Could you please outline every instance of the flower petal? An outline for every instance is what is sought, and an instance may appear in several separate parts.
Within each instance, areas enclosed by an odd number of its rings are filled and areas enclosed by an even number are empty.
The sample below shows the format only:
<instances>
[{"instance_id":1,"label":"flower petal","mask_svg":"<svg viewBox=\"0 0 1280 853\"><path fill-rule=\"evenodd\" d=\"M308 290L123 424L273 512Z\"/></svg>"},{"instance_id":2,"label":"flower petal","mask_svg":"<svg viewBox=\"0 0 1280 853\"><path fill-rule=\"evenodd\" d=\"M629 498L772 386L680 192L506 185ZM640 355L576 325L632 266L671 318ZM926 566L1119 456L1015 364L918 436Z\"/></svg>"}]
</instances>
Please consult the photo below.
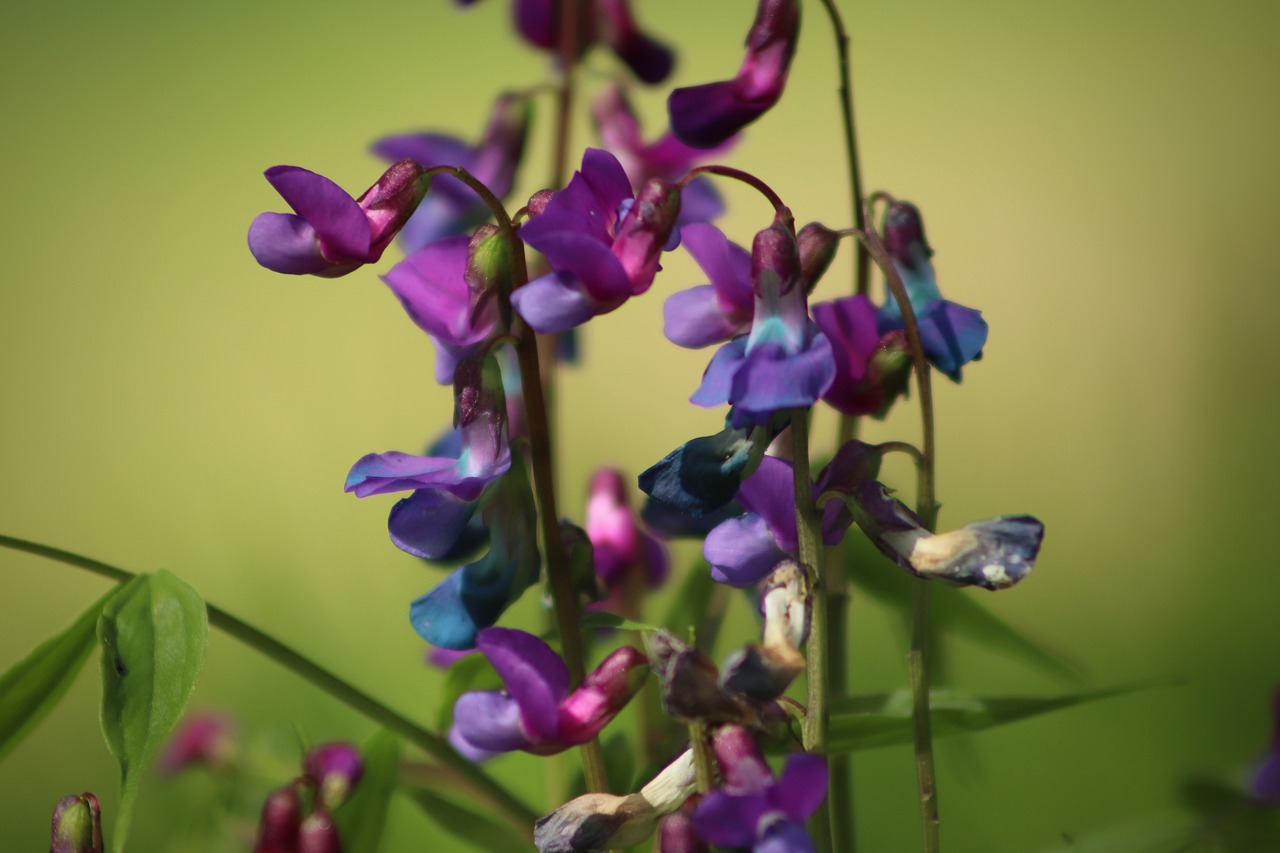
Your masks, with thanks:
<instances>
[{"instance_id":1,"label":"flower petal","mask_svg":"<svg viewBox=\"0 0 1280 853\"><path fill-rule=\"evenodd\" d=\"M519 705L526 728L533 740L556 740L559 721L559 705L569 694L569 672L563 660L542 640L527 632L502 628L489 628L479 634L477 645L504 681L507 691Z\"/></svg>"},{"instance_id":2,"label":"flower petal","mask_svg":"<svg viewBox=\"0 0 1280 853\"><path fill-rule=\"evenodd\" d=\"M327 257L334 262L368 260L371 240L371 228L365 213L349 194L330 179L305 169L291 166L277 166L265 171L266 178L292 208L315 229Z\"/></svg>"},{"instance_id":3,"label":"flower petal","mask_svg":"<svg viewBox=\"0 0 1280 853\"><path fill-rule=\"evenodd\" d=\"M764 519L757 514L750 513L721 523L707 535L703 550L704 556L711 565L711 574L716 581L740 588L748 587L768 575L779 562L787 558L787 553L781 550Z\"/></svg>"},{"instance_id":4,"label":"flower petal","mask_svg":"<svg viewBox=\"0 0 1280 853\"><path fill-rule=\"evenodd\" d=\"M477 508L475 502L460 500L442 489L419 489L407 498L398 501L391 510L388 522L389 533L394 544L403 551L426 559L442 559L454 548Z\"/></svg>"},{"instance_id":5,"label":"flower petal","mask_svg":"<svg viewBox=\"0 0 1280 853\"><path fill-rule=\"evenodd\" d=\"M769 794L771 805L782 811L794 821L801 824L815 813L826 796L828 783L828 770L825 758L810 754L794 754L789 757L780 777L772 787Z\"/></svg>"},{"instance_id":6,"label":"flower petal","mask_svg":"<svg viewBox=\"0 0 1280 853\"><path fill-rule=\"evenodd\" d=\"M700 406L713 407L729 402L735 375L744 363L747 340L747 336L743 335L726 343L714 354L705 371L699 387L690 398L690 402Z\"/></svg>"},{"instance_id":7,"label":"flower petal","mask_svg":"<svg viewBox=\"0 0 1280 853\"><path fill-rule=\"evenodd\" d=\"M474 749L495 753L519 750L532 744L522 727L520 707L512 697L498 692L468 692L462 694L455 704L453 714L454 721L450 736L451 741L460 740Z\"/></svg>"},{"instance_id":8,"label":"flower petal","mask_svg":"<svg viewBox=\"0 0 1280 853\"><path fill-rule=\"evenodd\" d=\"M248 245L257 262L264 267L279 273L292 274L320 274L333 267L320 250L319 239L314 229L302 218L292 214L266 212L253 219L248 234Z\"/></svg>"},{"instance_id":9,"label":"flower petal","mask_svg":"<svg viewBox=\"0 0 1280 853\"><path fill-rule=\"evenodd\" d=\"M764 342L753 347L733 376L729 400L735 406L730 420L734 427L763 422L774 412L785 409L811 406L828 390L835 378L835 367L831 347L825 336L818 331L798 354L790 355L780 343Z\"/></svg>"},{"instance_id":10,"label":"flower petal","mask_svg":"<svg viewBox=\"0 0 1280 853\"><path fill-rule=\"evenodd\" d=\"M368 454L357 461L348 474L344 490L360 497L442 485L455 479L457 460L444 457L425 457L393 451L380 454Z\"/></svg>"},{"instance_id":11,"label":"flower petal","mask_svg":"<svg viewBox=\"0 0 1280 853\"><path fill-rule=\"evenodd\" d=\"M961 366L980 357L988 335L988 325L981 317L981 312L946 300L937 301L919 317L919 328L922 345L930 361L942 372L955 381L961 381Z\"/></svg>"},{"instance_id":12,"label":"flower petal","mask_svg":"<svg viewBox=\"0 0 1280 853\"><path fill-rule=\"evenodd\" d=\"M556 273L551 273L536 279L517 289L512 293L511 302L514 309L534 330L542 334L552 334L566 331L586 322L597 314L598 303L591 298L579 280L572 276Z\"/></svg>"},{"instance_id":13,"label":"flower petal","mask_svg":"<svg viewBox=\"0 0 1280 853\"><path fill-rule=\"evenodd\" d=\"M668 297L663 306L664 321L663 332L666 338L679 346L695 349L726 341L745 332L740 324L736 324L723 314L716 296L714 287L710 285L701 285L677 292Z\"/></svg>"},{"instance_id":14,"label":"flower petal","mask_svg":"<svg viewBox=\"0 0 1280 853\"><path fill-rule=\"evenodd\" d=\"M465 280L469 239L466 235L441 239L410 255L391 269L383 278L414 322L427 333L455 346L465 346L486 338L492 330L493 320L492 316L482 317L479 324L472 326L472 294Z\"/></svg>"},{"instance_id":15,"label":"flower petal","mask_svg":"<svg viewBox=\"0 0 1280 853\"><path fill-rule=\"evenodd\" d=\"M731 795L719 790L711 790L698 804L693 819L698 835L705 841L716 846L736 848L751 848L756 840L756 827L759 820L766 812L766 797L762 794L739 796Z\"/></svg>"}]
</instances>

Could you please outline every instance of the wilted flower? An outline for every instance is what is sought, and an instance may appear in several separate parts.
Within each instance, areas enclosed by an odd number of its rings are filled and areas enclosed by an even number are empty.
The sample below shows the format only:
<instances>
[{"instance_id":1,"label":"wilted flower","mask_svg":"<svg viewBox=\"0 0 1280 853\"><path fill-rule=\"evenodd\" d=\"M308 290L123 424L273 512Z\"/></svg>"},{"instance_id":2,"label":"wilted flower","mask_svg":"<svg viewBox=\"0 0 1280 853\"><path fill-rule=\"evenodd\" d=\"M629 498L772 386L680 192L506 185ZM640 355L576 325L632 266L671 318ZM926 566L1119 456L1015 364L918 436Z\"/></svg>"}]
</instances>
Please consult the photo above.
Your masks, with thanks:
<instances>
[{"instance_id":1,"label":"wilted flower","mask_svg":"<svg viewBox=\"0 0 1280 853\"><path fill-rule=\"evenodd\" d=\"M753 429L728 428L714 435L695 438L678 447L638 477L639 487L656 502L699 520L732 503L742 481L758 464L773 434L771 430L757 427Z\"/></svg>"},{"instance_id":2,"label":"wilted flower","mask_svg":"<svg viewBox=\"0 0 1280 853\"><path fill-rule=\"evenodd\" d=\"M473 750L492 753L520 750L542 755L553 754L593 739L619 712L643 684L648 668L646 659L638 650L626 645L613 652L571 692L569 688L569 672L563 660L544 641L523 631L503 628L489 628L478 632L477 646L505 682L504 692L464 692L455 705L451 742Z\"/></svg>"},{"instance_id":3,"label":"wilted flower","mask_svg":"<svg viewBox=\"0 0 1280 853\"><path fill-rule=\"evenodd\" d=\"M402 160L392 165L374 185L355 200L330 179L295 166L276 166L264 172L267 179L293 209L295 214L262 213L252 222L248 234L249 248L261 266L286 274L311 274L329 277L342 276L367 263L376 262L424 197L430 182L423 167L412 160Z\"/></svg>"},{"instance_id":4,"label":"wilted flower","mask_svg":"<svg viewBox=\"0 0 1280 853\"><path fill-rule=\"evenodd\" d=\"M749 644L732 652L725 660L720 682L725 691L745 696L756 701L766 701L778 698L805 668L805 660L799 649L808 635L810 616L810 591L804 568L794 561L786 560L778 565L762 584L761 607L763 626L761 642Z\"/></svg>"}]
</instances>

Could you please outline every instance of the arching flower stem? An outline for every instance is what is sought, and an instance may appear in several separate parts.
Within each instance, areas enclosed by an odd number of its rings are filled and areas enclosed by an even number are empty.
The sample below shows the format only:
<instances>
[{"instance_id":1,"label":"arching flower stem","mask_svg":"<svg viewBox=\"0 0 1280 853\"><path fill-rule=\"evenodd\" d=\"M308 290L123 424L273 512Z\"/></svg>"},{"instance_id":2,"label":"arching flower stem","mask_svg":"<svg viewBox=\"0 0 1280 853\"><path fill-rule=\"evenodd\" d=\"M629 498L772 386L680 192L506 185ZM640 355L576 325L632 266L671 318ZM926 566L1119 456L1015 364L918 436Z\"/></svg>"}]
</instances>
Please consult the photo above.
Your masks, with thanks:
<instances>
[{"instance_id":1,"label":"arching flower stem","mask_svg":"<svg viewBox=\"0 0 1280 853\"><path fill-rule=\"evenodd\" d=\"M763 181L747 172L731 167L715 164L709 164L694 168L684 175L676 185L682 190L698 176L704 174L711 174L736 180L746 184L761 193L770 203L776 211L781 211L785 206L776 192Z\"/></svg>"}]
</instances>

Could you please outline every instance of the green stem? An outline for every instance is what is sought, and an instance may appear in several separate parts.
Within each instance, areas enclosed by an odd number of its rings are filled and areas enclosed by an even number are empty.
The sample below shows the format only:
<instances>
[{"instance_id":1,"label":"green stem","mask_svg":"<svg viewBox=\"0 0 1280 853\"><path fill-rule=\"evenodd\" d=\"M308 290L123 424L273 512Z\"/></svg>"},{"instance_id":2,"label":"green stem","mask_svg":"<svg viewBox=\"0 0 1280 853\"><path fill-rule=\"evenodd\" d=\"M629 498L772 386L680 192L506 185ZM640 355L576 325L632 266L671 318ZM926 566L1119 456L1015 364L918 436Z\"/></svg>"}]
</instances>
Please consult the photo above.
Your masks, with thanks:
<instances>
[{"instance_id":1,"label":"green stem","mask_svg":"<svg viewBox=\"0 0 1280 853\"><path fill-rule=\"evenodd\" d=\"M760 179L749 173L735 168L716 164L699 166L689 171L677 182L677 186L682 189L698 176L704 174L712 174L733 179L752 187L762 194L778 212L786 207L775 191Z\"/></svg>"},{"instance_id":2,"label":"green stem","mask_svg":"<svg viewBox=\"0 0 1280 853\"><path fill-rule=\"evenodd\" d=\"M848 639L848 629L850 598L847 562L848 536L832 547L828 557L827 570L828 650L835 659L828 672L830 697L836 701L849 697L850 649ZM830 810L834 849L851 853L856 850L855 809L853 786L853 758L851 752L840 752L829 757L830 777L828 800L836 807ZM857 436L858 418L841 414L838 424L836 449Z\"/></svg>"},{"instance_id":3,"label":"green stem","mask_svg":"<svg viewBox=\"0 0 1280 853\"><path fill-rule=\"evenodd\" d=\"M694 757L695 767L696 789L701 795L708 792L715 786L715 760L712 754L709 739L709 728L706 720L696 719L689 726L690 741Z\"/></svg>"},{"instance_id":4,"label":"green stem","mask_svg":"<svg viewBox=\"0 0 1280 853\"><path fill-rule=\"evenodd\" d=\"M206 602L210 624L244 643L367 717L404 737L481 793L509 824L524 837L531 838L533 824L539 816L484 771L461 756L442 738L391 709L284 644L211 603ZM122 584L135 577L133 573L72 552L0 534L0 546L81 568Z\"/></svg>"},{"instance_id":5,"label":"green stem","mask_svg":"<svg viewBox=\"0 0 1280 853\"><path fill-rule=\"evenodd\" d=\"M797 534L800 560L810 573L813 600L809 638L806 649L807 709L803 733L805 750L815 754L826 756L829 721L829 675L831 667L828 628L828 579L825 572L819 520L813 499L813 484L810 471L808 409L795 409L792 414L790 428L792 443L793 483L796 508ZM833 849L828 796L812 819L813 835L819 853L830 853Z\"/></svg>"},{"instance_id":6,"label":"green stem","mask_svg":"<svg viewBox=\"0 0 1280 853\"><path fill-rule=\"evenodd\" d=\"M834 0L821 0L830 21L837 54L840 76L839 96L842 110L842 129L850 180L852 218L858 231L865 229L860 167L855 126L852 77L850 57L850 39ZM870 274L870 255L861 245L857 253L856 272L856 293L865 295L869 292Z\"/></svg>"}]
</instances>

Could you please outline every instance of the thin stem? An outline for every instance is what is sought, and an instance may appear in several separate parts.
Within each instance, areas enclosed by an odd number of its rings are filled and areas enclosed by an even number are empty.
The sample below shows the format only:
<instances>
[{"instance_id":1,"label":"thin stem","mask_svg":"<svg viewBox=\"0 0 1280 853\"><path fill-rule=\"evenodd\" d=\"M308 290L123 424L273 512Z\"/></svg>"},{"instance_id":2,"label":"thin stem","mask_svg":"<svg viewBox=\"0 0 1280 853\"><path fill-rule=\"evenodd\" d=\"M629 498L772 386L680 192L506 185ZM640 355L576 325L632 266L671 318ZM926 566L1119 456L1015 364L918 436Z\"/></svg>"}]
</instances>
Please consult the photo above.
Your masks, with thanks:
<instances>
[{"instance_id":1,"label":"thin stem","mask_svg":"<svg viewBox=\"0 0 1280 853\"><path fill-rule=\"evenodd\" d=\"M709 728L707 722L701 719L696 719L689 726L690 741L694 757L696 786L698 793L704 794L710 791L715 785L715 760L712 754L709 739Z\"/></svg>"},{"instance_id":2,"label":"thin stem","mask_svg":"<svg viewBox=\"0 0 1280 853\"><path fill-rule=\"evenodd\" d=\"M682 190L693 180L701 174L712 174L737 180L755 189L763 195L778 212L785 207L781 199L773 189L757 177L739 169L721 165L712 164L698 167L691 170L684 175L676 185Z\"/></svg>"},{"instance_id":3,"label":"thin stem","mask_svg":"<svg viewBox=\"0 0 1280 853\"><path fill-rule=\"evenodd\" d=\"M861 230L865 228L860 167L855 126L855 120L850 52L850 39L834 0L820 0L830 20L837 54L840 76L839 94L842 112L842 125L850 182L850 190L853 220L857 229ZM857 253L855 287L858 294L869 293L870 273L870 255L861 245Z\"/></svg>"},{"instance_id":4,"label":"thin stem","mask_svg":"<svg viewBox=\"0 0 1280 853\"><path fill-rule=\"evenodd\" d=\"M793 485L794 489L799 557L810 573L813 598L810 633L806 649L807 709L803 730L805 750L820 755L826 755L829 720L828 680L831 667L828 628L828 594L819 519L814 504L809 458L809 426L807 409L795 409L792 414L790 428L792 443ZM833 851L828 796L812 820L816 845L820 853Z\"/></svg>"},{"instance_id":5,"label":"thin stem","mask_svg":"<svg viewBox=\"0 0 1280 853\"><path fill-rule=\"evenodd\" d=\"M210 624L244 643L365 716L399 734L417 746L487 799L510 825L524 837L531 838L533 824L538 816L492 777L457 753L444 739L396 712L284 644L213 604L205 602ZM0 546L42 557L86 570L123 584L135 577L133 573L75 553L0 534Z\"/></svg>"},{"instance_id":6,"label":"thin stem","mask_svg":"<svg viewBox=\"0 0 1280 853\"><path fill-rule=\"evenodd\" d=\"M910 603L911 643L908 659L912 691L914 740L921 816L923 848L926 853L936 853L940 848L936 776L932 744L928 662L929 598L927 581L915 577L912 582ZM868 225L861 239L884 274L886 285L900 309L917 379L921 411L923 438L918 470L917 513L929 530L935 529L937 512L935 496L935 436L929 367L922 347L917 320L904 284L883 241L872 225Z\"/></svg>"},{"instance_id":7,"label":"thin stem","mask_svg":"<svg viewBox=\"0 0 1280 853\"><path fill-rule=\"evenodd\" d=\"M900 452L911 457L914 463L918 469L924 465L924 457L921 451L913 445L908 442L900 441L887 441L876 445L876 449L883 453L894 452Z\"/></svg>"},{"instance_id":8,"label":"thin stem","mask_svg":"<svg viewBox=\"0 0 1280 853\"><path fill-rule=\"evenodd\" d=\"M560 187L565 182L570 144L571 126L579 48L579 26L581 18L581 0L561 0L557 51L559 55L561 70L556 102L556 125L551 186Z\"/></svg>"},{"instance_id":9,"label":"thin stem","mask_svg":"<svg viewBox=\"0 0 1280 853\"><path fill-rule=\"evenodd\" d=\"M850 599L847 562L848 536L833 547L828 555L827 574L827 603L828 615L827 632L829 653L834 659L828 671L830 695L834 701L846 698L850 692L848 672L850 668L848 633ZM836 850L854 852L856 848L853 760L851 752L840 752L829 757L830 777L828 800L835 806L831 811L833 843ZM840 447L857 436L858 418L841 413L838 423L836 448Z\"/></svg>"}]
</instances>

